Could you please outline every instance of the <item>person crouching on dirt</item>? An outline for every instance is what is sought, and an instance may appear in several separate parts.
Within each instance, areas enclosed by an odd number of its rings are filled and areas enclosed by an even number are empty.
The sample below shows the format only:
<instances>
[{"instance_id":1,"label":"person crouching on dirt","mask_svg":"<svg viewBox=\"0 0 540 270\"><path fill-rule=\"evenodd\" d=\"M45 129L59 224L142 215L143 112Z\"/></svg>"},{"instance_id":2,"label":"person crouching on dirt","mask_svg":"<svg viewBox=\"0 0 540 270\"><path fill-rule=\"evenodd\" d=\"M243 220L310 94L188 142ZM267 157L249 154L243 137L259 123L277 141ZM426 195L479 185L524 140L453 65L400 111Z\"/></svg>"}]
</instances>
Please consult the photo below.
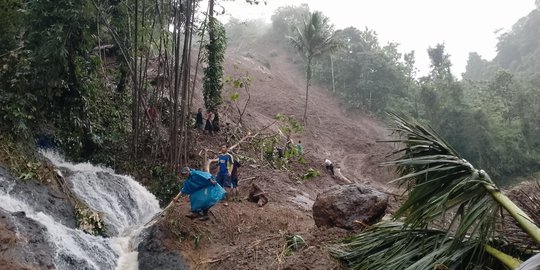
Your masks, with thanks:
<instances>
[{"instance_id":1,"label":"person crouching on dirt","mask_svg":"<svg viewBox=\"0 0 540 270\"><path fill-rule=\"evenodd\" d=\"M177 196L172 200L177 203L180 196L185 195L189 195L191 213L185 216L191 218L198 218L203 221L208 220L208 212L210 208L225 197L225 192L221 186L215 181L210 173L202 171L191 169L188 167L184 167L180 170L183 177L187 177L183 184L182 188Z\"/></svg>"},{"instance_id":2,"label":"person crouching on dirt","mask_svg":"<svg viewBox=\"0 0 540 270\"><path fill-rule=\"evenodd\" d=\"M327 171L328 172L332 175L334 175L334 167L333 163L328 159L325 159L324 164Z\"/></svg>"},{"instance_id":3,"label":"person crouching on dirt","mask_svg":"<svg viewBox=\"0 0 540 270\"><path fill-rule=\"evenodd\" d=\"M224 143L220 148L220 154L217 159L219 168L216 179L219 184L223 187L228 194L233 186L231 182L231 174L234 167L234 159L232 155L228 151L228 146ZM228 195L226 194L224 205L227 206Z\"/></svg>"}]
</instances>

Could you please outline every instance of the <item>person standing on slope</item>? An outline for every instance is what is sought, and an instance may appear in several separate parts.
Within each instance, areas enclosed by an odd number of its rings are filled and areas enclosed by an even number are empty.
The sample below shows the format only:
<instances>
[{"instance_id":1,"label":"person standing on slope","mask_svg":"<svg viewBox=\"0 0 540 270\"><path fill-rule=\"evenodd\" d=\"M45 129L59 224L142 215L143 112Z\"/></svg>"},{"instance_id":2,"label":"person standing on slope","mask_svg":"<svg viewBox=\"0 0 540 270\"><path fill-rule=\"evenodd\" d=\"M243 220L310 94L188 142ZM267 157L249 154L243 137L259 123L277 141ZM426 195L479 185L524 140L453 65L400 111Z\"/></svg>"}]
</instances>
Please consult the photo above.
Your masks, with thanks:
<instances>
[{"instance_id":1,"label":"person standing on slope","mask_svg":"<svg viewBox=\"0 0 540 270\"><path fill-rule=\"evenodd\" d=\"M201 130L199 131L204 131L204 124L203 119L202 108L199 108L197 113L196 116L196 129Z\"/></svg>"},{"instance_id":2,"label":"person standing on slope","mask_svg":"<svg viewBox=\"0 0 540 270\"><path fill-rule=\"evenodd\" d=\"M231 188L233 188L231 180L231 175L234 168L234 159L232 155L228 151L228 146L224 143L220 148L220 154L217 160L219 166L217 175L216 180L225 190L228 194L230 192ZM227 206L228 195L225 196L225 201L224 205Z\"/></svg>"},{"instance_id":3,"label":"person standing on slope","mask_svg":"<svg viewBox=\"0 0 540 270\"><path fill-rule=\"evenodd\" d=\"M298 154L298 155L302 155L304 154L304 150L301 142L300 139L296 145L296 150Z\"/></svg>"},{"instance_id":4,"label":"person standing on slope","mask_svg":"<svg viewBox=\"0 0 540 270\"><path fill-rule=\"evenodd\" d=\"M232 191L231 195L232 195L234 200L238 200L238 194L239 196L238 187L238 180L239 174L238 169L241 165L238 160L239 159L235 159L234 161L232 170L231 175L231 181Z\"/></svg>"},{"instance_id":5,"label":"person standing on slope","mask_svg":"<svg viewBox=\"0 0 540 270\"><path fill-rule=\"evenodd\" d=\"M213 135L214 131L213 123L214 117L214 113L210 110L208 110L206 116L206 122L204 130L205 134L207 132L211 135Z\"/></svg>"},{"instance_id":6,"label":"person standing on slope","mask_svg":"<svg viewBox=\"0 0 540 270\"><path fill-rule=\"evenodd\" d=\"M183 177L187 177L183 184L182 188L177 196L172 200L177 203L180 196L185 195L189 195L191 213L185 216L191 218L198 218L203 221L208 220L208 212L210 208L225 197L225 192L222 187L218 185L211 174L207 172L191 169L188 167L184 167L180 170Z\"/></svg>"}]
</instances>

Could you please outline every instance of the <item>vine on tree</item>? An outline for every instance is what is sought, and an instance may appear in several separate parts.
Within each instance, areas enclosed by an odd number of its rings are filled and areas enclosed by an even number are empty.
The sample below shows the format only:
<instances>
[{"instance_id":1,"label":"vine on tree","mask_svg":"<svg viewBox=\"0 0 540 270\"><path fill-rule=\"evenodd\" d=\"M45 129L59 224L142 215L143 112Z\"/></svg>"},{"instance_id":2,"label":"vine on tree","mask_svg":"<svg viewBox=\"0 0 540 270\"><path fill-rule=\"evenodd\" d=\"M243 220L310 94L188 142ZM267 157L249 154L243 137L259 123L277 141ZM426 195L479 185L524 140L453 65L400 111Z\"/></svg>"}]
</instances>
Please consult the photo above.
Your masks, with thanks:
<instances>
[{"instance_id":1,"label":"vine on tree","mask_svg":"<svg viewBox=\"0 0 540 270\"><path fill-rule=\"evenodd\" d=\"M222 104L222 100L221 91L223 87L223 65L226 46L226 38L224 26L215 18L211 17L208 24L209 32L209 43L205 46L207 55L207 66L204 70L204 79L203 92L205 107L209 110L213 111L217 113L217 107Z\"/></svg>"}]
</instances>

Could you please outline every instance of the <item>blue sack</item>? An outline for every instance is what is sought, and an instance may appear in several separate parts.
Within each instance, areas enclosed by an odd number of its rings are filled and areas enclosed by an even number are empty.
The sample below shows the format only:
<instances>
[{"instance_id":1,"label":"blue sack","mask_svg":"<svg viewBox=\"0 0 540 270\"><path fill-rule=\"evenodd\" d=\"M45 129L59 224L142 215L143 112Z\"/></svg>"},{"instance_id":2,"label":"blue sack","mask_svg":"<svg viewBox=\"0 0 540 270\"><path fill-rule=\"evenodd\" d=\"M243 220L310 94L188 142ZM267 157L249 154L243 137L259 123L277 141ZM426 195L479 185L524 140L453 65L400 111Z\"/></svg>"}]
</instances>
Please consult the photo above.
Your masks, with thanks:
<instances>
[{"instance_id":1,"label":"blue sack","mask_svg":"<svg viewBox=\"0 0 540 270\"><path fill-rule=\"evenodd\" d=\"M226 194L225 190L218 184L214 185L211 185L207 187L201 189L195 192L190 195L190 203L192 212L200 212L204 210L207 210L220 201L223 200Z\"/></svg>"}]
</instances>

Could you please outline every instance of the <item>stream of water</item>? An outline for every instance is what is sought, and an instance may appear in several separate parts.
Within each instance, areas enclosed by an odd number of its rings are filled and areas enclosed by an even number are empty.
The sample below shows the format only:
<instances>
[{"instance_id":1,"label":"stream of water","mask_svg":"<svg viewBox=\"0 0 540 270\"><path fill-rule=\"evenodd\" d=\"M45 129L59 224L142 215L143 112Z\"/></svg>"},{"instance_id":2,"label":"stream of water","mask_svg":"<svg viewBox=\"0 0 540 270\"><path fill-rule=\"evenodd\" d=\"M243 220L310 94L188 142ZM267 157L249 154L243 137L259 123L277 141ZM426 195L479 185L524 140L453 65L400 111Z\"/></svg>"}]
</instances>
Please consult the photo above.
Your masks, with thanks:
<instances>
[{"instance_id":1,"label":"stream of water","mask_svg":"<svg viewBox=\"0 0 540 270\"><path fill-rule=\"evenodd\" d=\"M158 201L150 192L129 176L115 174L111 169L84 163L74 164L66 161L60 156L51 152L42 153L57 167L66 172L65 179L75 194L93 209L102 213L106 225L108 237L93 236L85 233L80 230L67 227L54 217L40 211L36 211L25 201L10 194L10 190L0 192L0 206L6 210L12 212L24 211L28 217L42 224L47 230L48 238L55 250L54 262L57 269L62 270L75 269L134 270L138 269L138 264L136 248L139 241L138 237L144 226L154 215L160 211ZM7 180L0 177L0 181Z\"/></svg>"}]
</instances>

